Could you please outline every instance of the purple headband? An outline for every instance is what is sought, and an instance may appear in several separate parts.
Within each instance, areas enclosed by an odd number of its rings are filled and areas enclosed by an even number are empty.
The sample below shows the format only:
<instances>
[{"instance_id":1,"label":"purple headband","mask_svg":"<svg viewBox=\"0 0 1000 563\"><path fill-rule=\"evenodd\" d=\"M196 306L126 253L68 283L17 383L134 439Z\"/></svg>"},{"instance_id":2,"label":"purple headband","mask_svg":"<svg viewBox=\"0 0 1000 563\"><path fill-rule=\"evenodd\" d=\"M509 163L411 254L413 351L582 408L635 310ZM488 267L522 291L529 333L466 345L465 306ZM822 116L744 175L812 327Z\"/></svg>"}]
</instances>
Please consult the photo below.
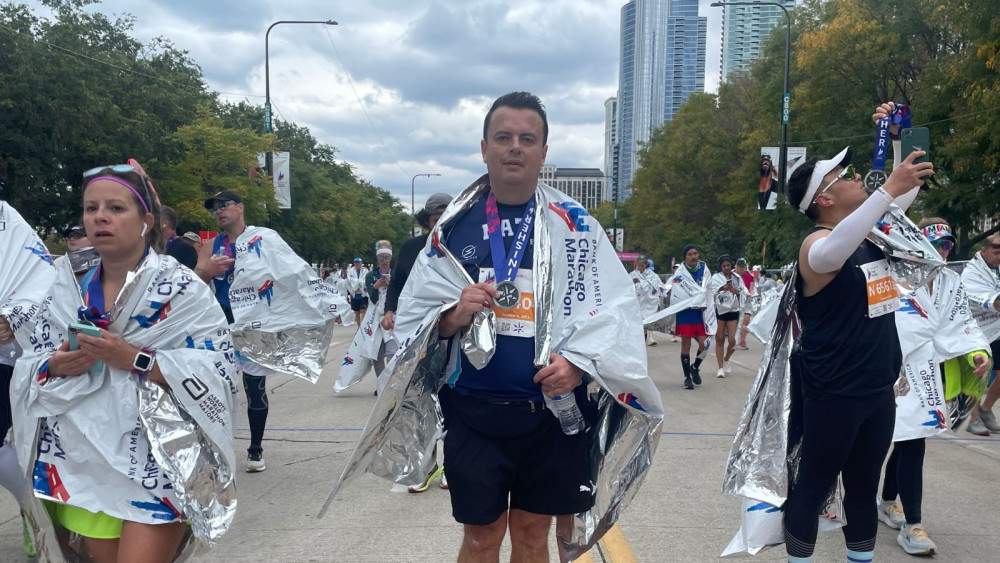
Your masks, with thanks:
<instances>
[{"instance_id":1,"label":"purple headband","mask_svg":"<svg viewBox=\"0 0 1000 563\"><path fill-rule=\"evenodd\" d=\"M100 180L108 180L119 184L129 189L138 199L147 213L151 213L150 209L145 201L135 188L125 181L116 177L110 176L101 176L90 179L84 187L85 188L95 181Z\"/></svg>"}]
</instances>

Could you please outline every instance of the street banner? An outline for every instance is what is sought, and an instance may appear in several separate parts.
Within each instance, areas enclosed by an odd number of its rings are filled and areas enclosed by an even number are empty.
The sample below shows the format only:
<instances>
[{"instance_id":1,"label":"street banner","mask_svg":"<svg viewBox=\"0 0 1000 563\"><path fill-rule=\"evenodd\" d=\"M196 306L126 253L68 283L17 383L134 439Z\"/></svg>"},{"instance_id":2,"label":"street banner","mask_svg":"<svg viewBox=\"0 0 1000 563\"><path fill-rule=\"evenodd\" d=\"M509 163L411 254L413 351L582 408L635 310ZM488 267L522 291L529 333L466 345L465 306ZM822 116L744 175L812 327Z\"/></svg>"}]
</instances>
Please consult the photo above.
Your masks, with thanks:
<instances>
[{"instance_id":1,"label":"street banner","mask_svg":"<svg viewBox=\"0 0 1000 563\"><path fill-rule=\"evenodd\" d=\"M290 180L290 152L275 152L273 155L273 183L275 191L275 196L278 203L278 207L282 209L291 209Z\"/></svg>"}]
</instances>

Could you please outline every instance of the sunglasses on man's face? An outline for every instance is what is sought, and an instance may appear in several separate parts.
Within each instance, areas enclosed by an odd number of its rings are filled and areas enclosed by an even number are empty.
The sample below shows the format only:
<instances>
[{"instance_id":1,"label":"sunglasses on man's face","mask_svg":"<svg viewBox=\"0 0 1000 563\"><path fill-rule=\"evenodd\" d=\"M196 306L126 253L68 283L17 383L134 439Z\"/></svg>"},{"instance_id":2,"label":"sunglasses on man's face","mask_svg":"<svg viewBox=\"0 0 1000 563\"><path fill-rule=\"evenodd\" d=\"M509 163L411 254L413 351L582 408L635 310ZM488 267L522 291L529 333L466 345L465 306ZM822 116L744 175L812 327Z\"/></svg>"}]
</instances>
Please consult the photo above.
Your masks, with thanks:
<instances>
[{"instance_id":1,"label":"sunglasses on man's face","mask_svg":"<svg viewBox=\"0 0 1000 563\"><path fill-rule=\"evenodd\" d=\"M846 179L853 180L857 174L856 169L853 164L850 164L828 184L820 191L817 193L817 197L823 194L831 188L836 183L841 180Z\"/></svg>"},{"instance_id":2,"label":"sunglasses on man's face","mask_svg":"<svg viewBox=\"0 0 1000 563\"><path fill-rule=\"evenodd\" d=\"M226 209L230 206L235 204L235 202L223 201L216 205L212 208L212 212L215 213L222 211Z\"/></svg>"},{"instance_id":3,"label":"sunglasses on man's face","mask_svg":"<svg viewBox=\"0 0 1000 563\"><path fill-rule=\"evenodd\" d=\"M377 259L378 262L390 262L391 260L391 258L387 256L381 256L377 257Z\"/></svg>"}]
</instances>

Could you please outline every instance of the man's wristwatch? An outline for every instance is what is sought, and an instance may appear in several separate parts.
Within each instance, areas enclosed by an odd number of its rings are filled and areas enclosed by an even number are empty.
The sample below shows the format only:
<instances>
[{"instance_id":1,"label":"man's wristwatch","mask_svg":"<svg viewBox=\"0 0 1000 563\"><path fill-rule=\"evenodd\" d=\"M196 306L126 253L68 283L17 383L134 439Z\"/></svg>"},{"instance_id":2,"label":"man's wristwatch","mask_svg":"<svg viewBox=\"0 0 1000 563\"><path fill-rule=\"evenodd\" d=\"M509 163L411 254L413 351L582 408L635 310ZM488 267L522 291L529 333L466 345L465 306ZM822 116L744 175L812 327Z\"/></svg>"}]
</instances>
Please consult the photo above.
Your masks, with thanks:
<instances>
[{"instance_id":1,"label":"man's wristwatch","mask_svg":"<svg viewBox=\"0 0 1000 563\"><path fill-rule=\"evenodd\" d=\"M154 366L156 353L155 350L145 348L141 348L140 352L137 353L134 359L131 372L141 379L145 379L149 374Z\"/></svg>"}]
</instances>

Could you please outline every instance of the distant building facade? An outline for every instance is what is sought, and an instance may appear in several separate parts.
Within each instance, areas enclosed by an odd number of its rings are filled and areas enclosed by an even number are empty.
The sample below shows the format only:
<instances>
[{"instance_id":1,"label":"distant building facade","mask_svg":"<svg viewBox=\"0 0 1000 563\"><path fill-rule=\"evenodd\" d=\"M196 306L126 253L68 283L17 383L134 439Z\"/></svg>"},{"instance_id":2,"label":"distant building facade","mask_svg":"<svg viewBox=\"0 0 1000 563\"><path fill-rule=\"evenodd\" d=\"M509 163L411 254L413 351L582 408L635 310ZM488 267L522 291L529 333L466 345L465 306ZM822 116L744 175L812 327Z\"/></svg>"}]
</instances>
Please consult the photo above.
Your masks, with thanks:
<instances>
[{"instance_id":1,"label":"distant building facade","mask_svg":"<svg viewBox=\"0 0 1000 563\"><path fill-rule=\"evenodd\" d=\"M606 190L603 199L609 201L613 200L617 195L616 182L619 172L619 148L617 134L618 101L617 97L610 97L605 102L605 135L604 168Z\"/></svg>"},{"instance_id":2,"label":"distant building facade","mask_svg":"<svg viewBox=\"0 0 1000 563\"><path fill-rule=\"evenodd\" d=\"M606 171L616 180L611 196L616 191L620 200L627 199L631 194L641 144L649 140L651 131L671 119L690 94L704 90L705 45L707 34L707 18L698 17L698 0L631 0L621 8L619 83L614 137L617 142L617 169L610 170L607 163L608 143L606 138Z\"/></svg>"},{"instance_id":3,"label":"distant building facade","mask_svg":"<svg viewBox=\"0 0 1000 563\"><path fill-rule=\"evenodd\" d=\"M722 41L720 79L724 82L728 81L730 73L748 71L752 62L760 56L764 43L775 26L784 24L784 11L778 6L763 4L752 6L741 6L729 5L723 6ZM789 10L795 7L797 0L774 0L783 4Z\"/></svg>"},{"instance_id":4,"label":"distant building facade","mask_svg":"<svg viewBox=\"0 0 1000 563\"><path fill-rule=\"evenodd\" d=\"M603 172L596 168L560 168L550 164L543 164L539 174L539 180L552 187L566 194L582 204L585 208L590 209L596 208L604 200L605 188L605 177Z\"/></svg>"}]
</instances>

